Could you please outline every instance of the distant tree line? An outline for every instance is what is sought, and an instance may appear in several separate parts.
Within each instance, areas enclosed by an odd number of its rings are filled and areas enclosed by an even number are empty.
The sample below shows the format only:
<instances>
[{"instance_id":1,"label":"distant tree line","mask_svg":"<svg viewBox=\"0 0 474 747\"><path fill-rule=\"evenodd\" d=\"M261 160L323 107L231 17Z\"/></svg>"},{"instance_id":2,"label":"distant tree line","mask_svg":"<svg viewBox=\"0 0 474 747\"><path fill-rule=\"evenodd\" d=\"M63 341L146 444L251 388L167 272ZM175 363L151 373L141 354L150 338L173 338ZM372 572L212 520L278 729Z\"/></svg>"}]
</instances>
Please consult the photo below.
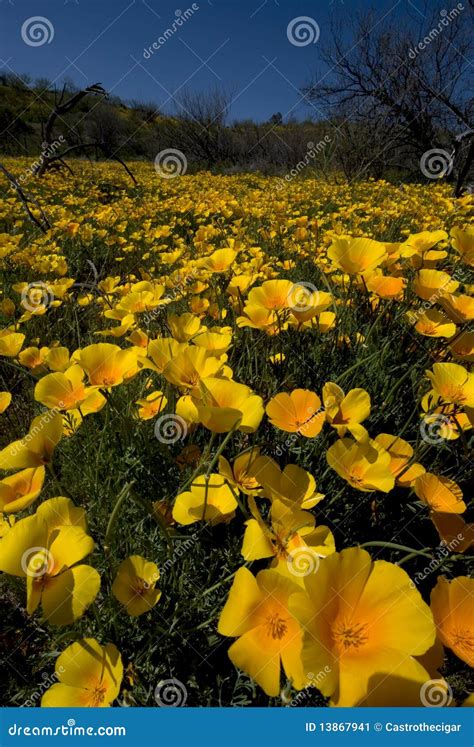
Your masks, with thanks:
<instances>
[{"instance_id":1,"label":"distant tree line","mask_svg":"<svg viewBox=\"0 0 474 747\"><path fill-rule=\"evenodd\" d=\"M185 153L189 170L208 169L230 173L242 170L284 175L294 171L324 174L327 178L352 180L369 177L408 180L442 177L453 181L457 194L471 185L474 153L473 99L469 89L472 49L472 2L466 0L448 9L430 1L416 12L411 22L395 21L392 13L383 21L370 10L348 22L347 13L340 19L335 18L318 47L319 62L312 79L301 87L302 101L307 105L308 117L305 121L290 120L277 111L267 122L231 121L232 93L219 88L205 92L185 91L175 98L173 114L162 113L153 102L125 101L107 94L99 84L80 90L68 79L60 90L45 79L0 72L0 150L7 155L35 155L62 136L66 146L42 168L67 166L62 155L125 160L153 160L162 150L177 149ZM435 166L439 173L427 173L419 164L433 152L440 154Z\"/></svg>"}]
</instances>

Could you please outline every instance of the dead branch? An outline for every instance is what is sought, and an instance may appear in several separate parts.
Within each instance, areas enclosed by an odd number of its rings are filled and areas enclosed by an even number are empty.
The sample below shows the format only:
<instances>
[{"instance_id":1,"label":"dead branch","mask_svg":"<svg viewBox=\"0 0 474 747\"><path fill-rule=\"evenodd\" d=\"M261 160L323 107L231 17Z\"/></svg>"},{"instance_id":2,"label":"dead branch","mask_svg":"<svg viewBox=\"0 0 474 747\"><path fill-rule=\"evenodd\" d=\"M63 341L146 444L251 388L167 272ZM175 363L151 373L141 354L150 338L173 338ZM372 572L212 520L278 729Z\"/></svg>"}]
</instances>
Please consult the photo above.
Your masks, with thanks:
<instances>
[{"instance_id":1,"label":"dead branch","mask_svg":"<svg viewBox=\"0 0 474 747\"><path fill-rule=\"evenodd\" d=\"M51 226L51 225L46 215L36 199L30 195L26 194L15 176L8 171L4 165L0 162L0 170L6 177L16 192L27 215L29 220L35 224L44 234ZM40 212L41 220L36 217L30 207L30 203Z\"/></svg>"}]
</instances>

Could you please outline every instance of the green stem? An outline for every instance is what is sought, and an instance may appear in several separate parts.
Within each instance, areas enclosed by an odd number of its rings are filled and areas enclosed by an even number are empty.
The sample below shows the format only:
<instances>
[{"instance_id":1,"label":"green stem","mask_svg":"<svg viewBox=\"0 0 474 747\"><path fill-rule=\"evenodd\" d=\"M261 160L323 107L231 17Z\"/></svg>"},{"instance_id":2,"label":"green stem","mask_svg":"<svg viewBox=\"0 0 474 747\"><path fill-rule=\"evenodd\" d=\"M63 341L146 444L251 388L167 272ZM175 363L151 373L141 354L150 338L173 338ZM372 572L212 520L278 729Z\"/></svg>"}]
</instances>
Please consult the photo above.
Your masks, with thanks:
<instances>
[{"instance_id":1,"label":"green stem","mask_svg":"<svg viewBox=\"0 0 474 747\"><path fill-rule=\"evenodd\" d=\"M104 549L106 553L109 552L112 539L116 523L122 506L130 493L131 487L136 483L135 479L125 485L119 494L115 505L108 522L104 540Z\"/></svg>"},{"instance_id":2,"label":"green stem","mask_svg":"<svg viewBox=\"0 0 474 747\"><path fill-rule=\"evenodd\" d=\"M374 358L379 355L380 351L378 351L365 358L358 361L352 366L345 371L338 377L334 381L334 383L339 383L346 378L347 375L358 368Z\"/></svg>"},{"instance_id":3,"label":"green stem","mask_svg":"<svg viewBox=\"0 0 474 747\"><path fill-rule=\"evenodd\" d=\"M414 556L417 555L427 557L432 559L432 554L429 553L430 548L423 548L423 550L417 550L413 548L403 545L395 543L390 542L378 541L371 541L359 545L359 547L363 549L369 547L379 547L398 550L408 552Z\"/></svg>"}]
</instances>

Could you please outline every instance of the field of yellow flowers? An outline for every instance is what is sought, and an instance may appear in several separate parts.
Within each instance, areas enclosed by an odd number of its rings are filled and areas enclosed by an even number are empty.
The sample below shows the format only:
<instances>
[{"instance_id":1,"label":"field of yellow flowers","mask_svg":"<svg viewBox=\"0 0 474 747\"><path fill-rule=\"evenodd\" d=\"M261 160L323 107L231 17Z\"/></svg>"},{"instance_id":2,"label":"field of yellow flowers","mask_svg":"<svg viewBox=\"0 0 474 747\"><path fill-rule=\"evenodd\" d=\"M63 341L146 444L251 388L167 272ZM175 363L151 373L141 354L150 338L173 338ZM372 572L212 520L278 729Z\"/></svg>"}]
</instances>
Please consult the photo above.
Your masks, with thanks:
<instances>
[{"instance_id":1,"label":"field of yellow flowers","mask_svg":"<svg viewBox=\"0 0 474 747\"><path fill-rule=\"evenodd\" d=\"M76 162L73 172L25 178L23 188L39 202L50 224L42 231L32 224L6 181L0 199L0 527L2 704L31 706L190 705L246 706L473 705L468 668L474 664L473 589L468 573L474 532L467 515L473 482L474 361L474 239L471 196L452 199L448 185L396 185L374 180L352 185L308 179L283 180L254 174L159 176L149 164L133 164L139 185L133 186L119 165ZM29 174L27 159L6 162L13 174Z\"/></svg>"}]
</instances>

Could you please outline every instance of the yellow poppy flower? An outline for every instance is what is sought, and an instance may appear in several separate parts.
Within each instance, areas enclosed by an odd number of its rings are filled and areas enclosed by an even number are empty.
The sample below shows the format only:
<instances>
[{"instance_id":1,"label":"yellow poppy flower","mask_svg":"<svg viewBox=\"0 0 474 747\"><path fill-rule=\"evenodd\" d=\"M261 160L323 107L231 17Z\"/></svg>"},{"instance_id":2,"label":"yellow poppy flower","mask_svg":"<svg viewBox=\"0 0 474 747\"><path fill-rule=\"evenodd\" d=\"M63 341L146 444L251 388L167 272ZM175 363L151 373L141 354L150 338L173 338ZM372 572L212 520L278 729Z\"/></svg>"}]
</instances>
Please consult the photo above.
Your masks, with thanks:
<instances>
[{"instance_id":1,"label":"yellow poppy flower","mask_svg":"<svg viewBox=\"0 0 474 747\"><path fill-rule=\"evenodd\" d=\"M21 333L15 333L8 329L4 329L0 331L0 356L9 357L16 357L21 349L26 336Z\"/></svg>"},{"instance_id":2,"label":"yellow poppy flower","mask_svg":"<svg viewBox=\"0 0 474 747\"><path fill-rule=\"evenodd\" d=\"M45 474L45 469L43 465L35 468L28 468L20 471L10 476L3 478L0 482L0 511L14 513L22 510L32 504L40 494L43 485Z\"/></svg>"},{"instance_id":3,"label":"yellow poppy flower","mask_svg":"<svg viewBox=\"0 0 474 747\"><path fill-rule=\"evenodd\" d=\"M468 226L465 230L458 226L452 228L450 233L451 237L451 242L453 246L467 264L471 266L474 265L474 226Z\"/></svg>"},{"instance_id":4,"label":"yellow poppy flower","mask_svg":"<svg viewBox=\"0 0 474 747\"><path fill-rule=\"evenodd\" d=\"M187 342L202 330L202 324L200 319L196 316L188 312L179 315L173 314L169 314L167 318L167 322L174 339L180 342Z\"/></svg>"},{"instance_id":5,"label":"yellow poppy flower","mask_svg":"<svg viewBox=\"0 0 474 747\"><path fill-rule=\"evenodd\" d=\"M266 558L275 558L274 565L279 572L297 577L303 576L317 568L318 560L335 551L334 538L328 527L322 526L316 527L315 517L307 511L287 505L275 498L270 509L270 526L265 524L260 514L252 512L254 518L247 520L242 547L242 556L248 561ZM305 561L308 567L303 567Z\"/></svg>"},{"instance_id":6,"label":"yellow poppy flower","mask_svg":"<svg viewBox=\"0 0 474 747\"><path fill-rule=\"evenodd\" d=\"M247 568L240 568L237 572L226 603L219 618L218 631L221 635L238 638L229 649L228 654L233 664L254 679L268 696L277 696L280 692L280 677L281 667L296 689L301 689L305 686L307 679L301 664L301 650L302 636L300 626L287 607L290 595L299 589L292 581L271 570L262 570L255 578Z\"/></svg>"},{"instance_id":7,"label":"yellow poppy flower","mask_svg":"<svg viewBox=\"0 0 474 747\"><path fill-rule=\"evenodd\" d=\"M452 293L457 289L459 285L458 281L454 280L447 272L427 269L423 269L418 272L413 285L414 292L423 300L432 301L440 298L445 294Z\"/></svg>"},{"instance_id":8,"label":"yellow poppy flower","mask_svg":"<svg viewBox=\"0 0 474 747\"><path fill-rule=\"evenodd\" d=\"M454 336L456 332L456 325L442 313L435 309L430 309L420 315L414 314L409 312L407 316L410 322L416 321L415 326L416 331L425 336L444 338L448 339Z\"/></svg>"},{"instance_id":9,"label":"yellow poppy flower","mask_svg":"<svg viewBox=\"0 0 474 747\"><path fill-rule=\"evenodd\" d=\"M461 515L452 513L442 513L431 511L430 517L439 535L441 542L448 547L452 552L461 553L471 549L474 545L474 523L466 523Z\"/></svg>"},{"instance_id":10,"label":"yellow poppy flower","mask_svg":"<svg viewBox=\"0 0 474 747\"><path fill-rule=\"evenodd\" d=\"M0 414L3 414L9 406L12 400L12 395L11 393L6 391L2 391L1 393L0 391Z\"/></svg>"},{"instance_id":11,"label":"yellow poppy flower","mask_svg":"<svg viewBox=\"0 0 474 747\"><path fill-rule=\"evenodd\" d=\"M414 463L407 467L413 456L414 451L410 444L406 441L390 434L383 433L377 435L374 440L378 444L390 454L390 470L394 476L396 484L400 487L412 487L416 479L425 472L425 468L419 463Z\"/></svg>"},{"instance_id":12,"label":"yellow poppy flower","mask_svg":"<svg viewBox=\"0 0 474 747\"><path fill-rule=\"evenodd\" d=\"M430 380L433 388L435 392L442 400L463 406L474 407L474 374L469 373L463 366L455 363L435 363L432 368L432 371L426 371L426 375Z\"/></svg>"},{"instance_id":13,"label":"yellow poppy flower","mask_svg":"<svg viewBox=\"0 0 474 747\"><path fill-rule=\"evenodd\" d=\"M65 372L70 366L70 359L69 350L65 347L54 347L50 348L45 360L48 367L52 372Z\"/></svg>"},{"instance_id":14,"label":"yellow poppy flower","mask_svg":"<svg viewBox=\"0 0 474 747\"><path fill-rule=\"evenodd\" d=\"M266 413L271 423L281 430L292 433L296 433L307 438L313 438L319 434L325 421L325 414L321 406L321 401L317 394L309 390L297 389L289 393L280 393L273 397L266 406Z\"/></svg>"},{"instance_id":15,"label":"yellow poppy flower","mask_svg":"<svg viewBox=\"0 0 474 747\"><path fill-rule=\"evenodd\" d=\"M410 235L399 247L399 252L402 257L409 257L415 254L422 255L438 243L447 238L447 233L443 230L436 230L434 231L424 231Z\"/></svg>"},{"instance_id":16,"label":"yellow poppy flower","mask_svg":"<svg viewBox=\"0 0 474 747\"><path fill-rule=\"evenodd\" d=\"M401 300L403 297L403 292L407 281L401 277L397 277L381 275L373 275L366 280L367 288L380 298L395 299Z\"/></svg>"},{"instance_id":17,"label":"yellow poppy flower","mask_svg":"<svg viewBox=\"0 0 474 747\"><path fill-rule=\"evenodd\" d=\"M61 439L63 434L63 424L61 414L53 411L49 411L32 419L29 431L25 437L11 443L0 451L0 469L11 470L47 465L51 462L54 449Z\"/></svg>"},{"instance_id":18,"label":"yellow poppy flower","mask_svg":"<svg viewBox=\"0 0 474 747\"><path fill-rule=\"evenodd\" d=\"M329 448L326 455L329 466L333 469L353 487L364 492L379 490L383 492L388 492L394 487L395 479L390 469L391 459L390 454L378 443L373 440L362 442L354 442L349 439L340 439Z\"/></svg>"},{"instance_id":19,"label":"yellow poppy flower","mask_svg":"<svg viewBox=\"0 0 474 747\"><path fill-rule=\"evenodd\" d=\"M385 245L381 242L376 241L372 239L360 237L356 238L348 237L341 238L335 240L329 249L327 255L335 267L350 275L359 275L373 270L381 264L385 259L387 255Z\"/></svg>"},{"instance_id":20,"label":"yellow poppy flower","mask_svg":"<svg viewBox=\"0 0 474 747\"><path fill-rule=\"evenodd\" d=\"M237 456L232 465L232 467L225 457L220 456L218 462L218 471L225 479L230 486L236 490L248 495L255 495L261 492L261 487L258 481L252 472L253 465L260 455L260 449L256 447Z\"/></svg>"},{"instance_id":21,"label":"yellow poppy flower","mask_svg":"<svg viewBox=\"0 0 474 747\"><path fill-rule=\"evenodd\" d=\"M19 363L29 369L34 373L36 373L40 370L45 368L47 359L49 352L49 347L44 347L40 348L36 347L28 347L21 351L18 356Z\"/></svg>"},{"instance_id":22,"label":"yellow poppy flower","mask_svg":"<svg viewBox=\"0 0 474 747\"><path fill-rule=\"evenodd\" d=\"M418 498L431 507L434 511L446 513L454 513L459 514L464 512L467 507L463 499L463 494L459 486L454 481L442 476L438 476L432 473L426 472L416 479L414 485L414 490Z\"/></svg>"},{"instance_id":23,"label":"yellow poppy flower","mask_svg":"<svg viewBox=\"0 0 474 747\"><path fill-rule=\"evenodd\" d=\"M41 707L109 707L118 696L123 677L123 667L121 657L115 645L109 644L102 646L94 638L86 638L75 642L66 648L56 660L55 670L58 681L45 691L41 700Z\"/></svg>"},{"instance_id":24,"label":"yellow poppy flower","mask_svg":"<svg viewBox=\"0 0 474 747\"><path fill-rule=\"evenodd\" d=\"M237 252L228 248L215 250L204 262L204 266L213 273L224 272L228 270L237 257Z\"/></svg>"},{"instance_id":25,"label":"yellow poppy flower","mask_svg":"<svg viewBox=\"0 0 474 747\"><path fill-rule=\"evenodd\" d=\"M275 460L267 456L260 456L251 464L250 471L252 476L262 487L262 495L272 501L278 499L290 506L306 509L312 508L324 498L323 494L317 492L315 479L309 472L294 464L287 464L282 471Z\"/></svg>"},{"instance_id":26,"label":"yellow poppy flower","mask_svg":"<svg viewBox=\"0 0 474 747\"><path fill-rule=\"evenodd\" d=\"M470 666L474 668L474 635L472 626L474 618L474 580L465 576L456 577L450 581L441 575L431 593L431 608L436 625L439 637L444 645L452 650L456 655Z\"/></svg>"},{"instance_id":27,"label":"yellow poppy flower","mask_svg":"<svg viewBox=\"0 0 474 747\"><path fill-rule=\"evenodd\" d=\"M226 353L231 346L232 342L232 330L229 328L212 327L209 329L199 333L192 338L192 344L203 348L216 357L220 357Z\"/></svg>"},{"instance_id":28,"label":"yellow poppy flower","mask_svg":"<svg viewBox=\"0 0 474 747\"><path fill-rule=\"evenodd\" d=\"M165 368L170 362L187 348L187 344L178 341L172 338L160 338L150 341L148 347L148 359L145 366L161 374Z\"/></svg>"},{"instance_id":29,"label":"yellow poppy flower","mask_svg":"<svg viewBox=\"0 0 474 747\"><path fill-rule=\"evenodd\" d=\"M64 372L59 372L51 373L41 378L36 385L34 395L35 399L51 409L56 408L60 410L65 410L77 408L86 398L92 390L86 388L83 382L84 376L84 372L79 365L73 365Z\"/></svg>"},{"instance_id":30,"label":"yellow poppy flower","mask_svg":"<svg viewBox=\"0 0 474 747\"><path fill-rule=\"evenodd\" d=\"M474 298L470 296L462 294L455 295L450 293L444 296L440 299L440 303L448 316L453 322L460 323L464 323L474 319Z\"/></svg>"},{"instance_id":31,"label":"yellow poppy flower","mask_svg":"<svg viewBox=\"0 0 474 747\"><path fill-rule=\"evenodd\" d=\"M251 289L248 295L247 305L251 307L258 307L269 310L275 311L288 309L294 285L291 281L282 279L264 281L263 285Z\"/></svg>"},{"instance_id":32,"label":"yellow poppy flower","mask_svg":"<svg viewBox=\"0 0 474 747\"><path fill-rule=\"evenodd\" d=\"M190 490L179 494L176 499L173 509L173 518L178 524L187 525L200 521L209 521L212 525L230 520L233 516L238 504L231 489L220 474L213 473L208 476L202 475L198 476L191 485Z\"/></svg>"},{"instance_id":33,"label":"yellow poppy flower","mask_svg":"<svg viewBox=\"0 0 474 747\"><path fill-rule=\"evenodd\" d=\"M323 402L326 413L326 419L342 438L348 429L356 440L368 439L368 435L366 429L360 425L370 414L371 406L370 396L365 390L359 388L350 390L346 396L343 391L336 383L328 382L323 387L322 394Z\"/></svg>"},{"instance_id":34,"label":"yellow poppy flower","mask_svg":"<svg viewBox=\"0 0 474 747\"><path fill-rule=\"evenodd\" d=\"M146 398L139 399L135 403L138 407L138 417L142 420L148 420L153 418L165 408L168 400L161 391L152 391Z\"/></svg>"},{"instance_id":35,"label":"yellow poppy flower","mask_svg":"<svg viewBox=\"0 0 474 747\"><path fill-rule=\"evenodd\" d=\"M99 573L92 567L77 563L94 550L94 543L81 524L61 523L61 513L69 513L70 509L67 499L58 498L44 502L35 514L16 523L0 543L0 570L13 575L27 578L27 612L32 615L41 604L44 617L52 625L68 625L81 617L96 597L100 586ZM55 513L62 502L61 511Z\"/></svg>"},{"instance_id":36,"label":"yellow poppy flower","mask_svg":"<svg viewBox=\"0 0 474 747\"><path fill-rule=\"evenodd\" d=\"M185 392L192 392L198 388L199 383L202 379L216 375L222 370L224 363L218 358L209 353L206 349L194 346L190 346L174 357L166 366L162 372L164 377L171 383L178 387Z\"/></svg>"},{"instance_id":37,"label":"yellow poppy flower","mask_svg":"<svg viewBox=\"0 0 474 747\"><path fill-rule=\"evenodd\" d=\"M193 397L193 402L197 408L200 423L210 430L217 433L224 433L234 429L248 433L254 432L258 427L264 414L263 403L262 399L246 386L228 379L222 379L210 377L203 380L200 385L200 398Z\"/></svg>"},{"instance_id":38,"label":"yellow poppy flower","mask_svg":"<svg viewBox=\"0 0 474 747\"><path fill-rule=\"evenodd\" d=\"M461 359L467 362L474 362L474 332L464 331L452 341L449 348L455 358Z\"/></svg>"},{"instance_id":39,"label":"yellow poppy flower","mask_svg":"<svg viewBox=\"0 0 474 747\"><path fill-rule=\"evenodd\" d=\"M133 350L123 350L117 346L110 343L96 343L88 346L78 351L77 361L88 376L90 385L108 388L122 383L126 377L128 378L135 372L137 364L137 353Z\"/></svg>"},{"instance_id":40,"label":"yellow poppy flower","mask_svg":"<svg viewBox=\"0 0 474 747\"><path fill-rule=\"evenodd\" d=\"M317 573L308 575L304 579L306 594L300 593L290 598L290 609L299 621L304 631L302 658L304 670L321 673L317 686L325 696L331 696L333 705L345 707L355 706L368 695L373 675L390 675L411 680L425 677L425 670L415 657L424 654L435 642L435 628L430 610L404 570L394 564L378 560L374 562L366 551L358 548L350 548L328 556L320 565Z\"/></svg>"},{"instance_id":41,"label":"yellow poppy flower","mask_svg":"<svg viewBox=\"0 0 474 747\"><path fill-rule=\"evenodd\" d=\"M129 557L120 564L112 586L112 592L118 601L123 605L130 616L138 616L152 609L161 597L161 591L155 588L156 583L160 575L157 565L136 554Z\"/></svg>"},{"instance_id":42,"label":"yellow poppy flower","mask_svg":"<svg viewBox=\"0 0 474 747\"><path fill-rule=\"evenodd\" d=\"M279 333L281 328L285 328L288 324L279 325L277 314L272 310L260 306L247 304L244 308L244 314L247 316L238 316L236 322L237 326L241 328L247 327L265 331L269 335L275 335Z\"/></svg>"}]
</instances>

